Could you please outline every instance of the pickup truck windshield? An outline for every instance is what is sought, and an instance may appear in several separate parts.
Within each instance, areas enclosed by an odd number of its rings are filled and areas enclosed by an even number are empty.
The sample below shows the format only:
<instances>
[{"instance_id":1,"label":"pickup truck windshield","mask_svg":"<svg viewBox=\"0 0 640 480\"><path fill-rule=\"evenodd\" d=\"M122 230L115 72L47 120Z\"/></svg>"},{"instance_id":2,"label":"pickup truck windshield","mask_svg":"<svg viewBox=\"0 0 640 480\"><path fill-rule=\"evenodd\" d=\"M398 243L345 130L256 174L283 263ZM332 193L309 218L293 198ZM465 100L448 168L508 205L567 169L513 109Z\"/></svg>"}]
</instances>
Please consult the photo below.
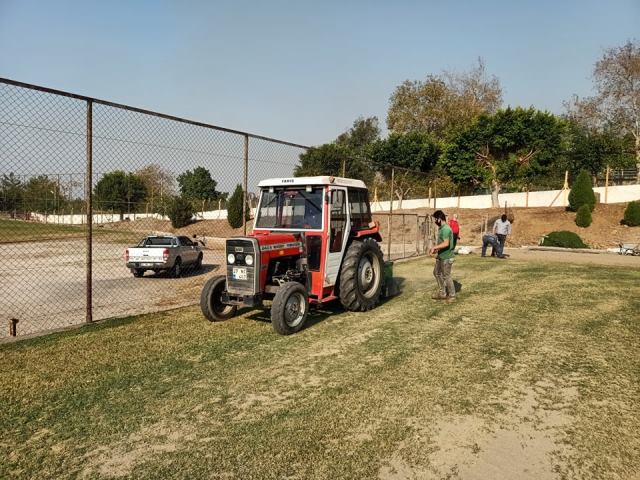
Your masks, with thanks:
<instances>
[{"instance_id":1,"label":"pickup truck windshield","mask_svg":"<svg viewBox=\"0 0 640 480\"><path fill-rule=\"evenodd\" d=\"M260 228L313 229L322 229L322 223L323 187L317 187L308 192L304 189L276 189L273 193L263 189L260 205L256 220L255 227Z\"/></svg>"}]
</instances>

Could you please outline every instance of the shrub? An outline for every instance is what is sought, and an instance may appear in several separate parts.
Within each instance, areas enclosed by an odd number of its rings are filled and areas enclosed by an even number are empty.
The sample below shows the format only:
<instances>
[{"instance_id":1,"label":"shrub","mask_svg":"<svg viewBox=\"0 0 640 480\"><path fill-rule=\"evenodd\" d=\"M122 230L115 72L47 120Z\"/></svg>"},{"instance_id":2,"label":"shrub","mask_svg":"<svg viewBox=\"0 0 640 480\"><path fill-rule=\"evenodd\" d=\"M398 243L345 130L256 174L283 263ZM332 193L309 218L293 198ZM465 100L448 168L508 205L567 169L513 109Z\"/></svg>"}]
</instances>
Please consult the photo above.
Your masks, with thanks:
<instances>
[{"instance_id":1,"label":"shrub","mask_svg":"<svg viewBox=\"0 0 640 480\"><path fill-rule=\"evenodd\" d=\"M242 214L242 209L244 194L242 187L238 184L232 195L227 202L227 218L229 225L233 228L238 228L243 225ZM245 219L250 220L250 210L247 204L246 216Z\"/></svg>"},{"instance_id":2,"label":"shrub","mask_svg":"<svg viewBox=\"0 0 640 480\"><path fill-rule=\"evenodd\" d=\"M568 197L570 211L576 211L583 205L589 205L590 212L594 210L596 199L592 186L592 182L590 174L585 170L581 170L572 187Z\"/></svg>"},{"instance_id":3,"label":"shrub","mask_svg":"<svg viewBox=\"0 0 640 480\"><path fill-rule=\"evenodd\" d=\"M587 204L583 204L585 205L580 206L577 212L575 220L576 225L583 228L589 227L592 223L592 219L591 210Z\"/></svg>"},{"instance_id":4,"label":"shrub","mask_svg":"<svg viewBox=\"0 0 640 480\"><path fill-rule=\"evenodd\" d=\"M172 226L175 228L182 228L190 223L195 212L195 209L192 202L180 196L170 199L166 204L166 215L170 218Z\"/></svg>"},{"instance_id":5,"label":"shrub","mask_svg":"<svg viewBox=\"0 0 640 480\"><path fill-rule=\"evenodd\" d=\"M631 201L627 206L624 212L624 217L622 223L629 226L640 226L640 201Z\"/></svg>"},{"instance_id":6,"label":"shrub","mask_svg":"<svg viewBox=\"0 0 640 480\"><path fill-rule=\"evenodd\" d=\"M589 248L576 233L568 231L557 231L549 233L545 236L541 244L543 246L547 246L567 248Z\"/></svg>"}]
</instances>

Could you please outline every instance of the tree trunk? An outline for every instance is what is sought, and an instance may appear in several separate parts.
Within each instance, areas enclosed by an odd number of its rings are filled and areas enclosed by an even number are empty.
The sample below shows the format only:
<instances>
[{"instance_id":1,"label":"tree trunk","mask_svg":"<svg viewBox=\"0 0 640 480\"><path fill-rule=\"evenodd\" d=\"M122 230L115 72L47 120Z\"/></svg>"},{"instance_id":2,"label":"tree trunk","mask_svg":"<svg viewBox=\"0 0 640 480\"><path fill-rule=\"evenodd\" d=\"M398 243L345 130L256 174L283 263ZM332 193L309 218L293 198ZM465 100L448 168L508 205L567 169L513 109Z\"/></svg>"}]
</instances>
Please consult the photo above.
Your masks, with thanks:
<instances>
[{"instance_id":1,"label":"tree trunk","mask_svg":"<svg viewBox=\"0 0 640 480\"><path fill-rule=\"evenodd\" d=\"M498 181L496 180L492 180L491 185L492 189L491 193L492 199L492 207L495 208L499 208L500 206L499 199L500 185Z\"/></svg>"},{"instance_id":2,"label":"tree trunk","mask_svg":"<svg viewBox=\"0 0 640 480\"><path fill-rule=\"evenodd\" d=\"M635 150L636 158L637 178L637 183L640 184L640 135L635 136Z\"/></svg>"}]
</instances>

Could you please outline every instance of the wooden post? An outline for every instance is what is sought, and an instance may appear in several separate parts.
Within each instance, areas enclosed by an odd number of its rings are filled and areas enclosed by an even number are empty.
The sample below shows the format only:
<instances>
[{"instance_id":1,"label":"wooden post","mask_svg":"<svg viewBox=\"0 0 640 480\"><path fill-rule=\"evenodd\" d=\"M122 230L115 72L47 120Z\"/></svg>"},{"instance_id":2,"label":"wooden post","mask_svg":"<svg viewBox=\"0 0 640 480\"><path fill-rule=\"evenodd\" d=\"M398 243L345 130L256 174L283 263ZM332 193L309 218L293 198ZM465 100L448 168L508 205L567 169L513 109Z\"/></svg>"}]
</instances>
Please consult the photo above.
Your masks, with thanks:
<instances>
[{"instance_id":1,"label":"wooden post","mask_svg":"<svg viewBox=\"0 0 640 480\"><path fill-rule=\"evenodd\" d=\"M605 182L605 190L604 203L607 204L608 202L608 193L609 179L609 175L610 169L608 165L606 169Z\"/></svg>"},{"instance_id":2,"label":"wooden post","mask_svg":"<svg viewBox=\"0 0 640 480\"><path fill-rule=\"evenodd\" d=\"M526 208L528 208L529 204L528 205L529 199L529 190L527 186L526 190L525 205Z\"/></svg>"},{"instance_id":3,"label":"wooden post","mask_svg":"<svg viewBox=\"0 0 640 480\"><path fill-rule=\"evenodd\" d=\"M564 205L565 207L568 206L567 200L568 180L568 170L566 170L565 173L565 178L563 187L564 201Z\"/></svg>"},{"instance_id":4,"label":"wooden post","mask_svg":"<svg viewBox=\"0 0 640 480\"><path fill-rule=\"evenodd\" d=\"M461 208L460 207L460 187L458 190L457 205L457 209Z\"/></svg>"},{"instance_id":5,"label":"wooden post","mask_svg":"<svg viewBox=\"0 0 640 480\"><path fill-rule=\"evenodd\" d=\"M432 207L431 206L431 199L432 191L431 186L429 186L428 193L428 208Z\"/></svg>"}]
</instances>

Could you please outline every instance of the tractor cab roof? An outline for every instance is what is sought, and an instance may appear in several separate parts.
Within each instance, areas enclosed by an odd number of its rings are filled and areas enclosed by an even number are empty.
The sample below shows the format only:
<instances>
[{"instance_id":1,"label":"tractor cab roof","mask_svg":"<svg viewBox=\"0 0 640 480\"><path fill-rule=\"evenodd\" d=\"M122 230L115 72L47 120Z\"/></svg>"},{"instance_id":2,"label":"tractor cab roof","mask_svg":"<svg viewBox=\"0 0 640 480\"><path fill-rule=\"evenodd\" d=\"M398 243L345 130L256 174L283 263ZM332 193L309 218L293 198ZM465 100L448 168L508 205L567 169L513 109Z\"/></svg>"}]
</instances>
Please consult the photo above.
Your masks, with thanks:
<instances>
[{"instance_id":1,"label":"tractor cab roof","mask_svg":"<svg viewBox=\"0 0 640 480\"><path fill-rule=\"evenodd\" d=\"M354 179L340 177L326 176L315 176L311 177L301 177L279 178L266 179L259 182L258 187L280 187L299 186L303 187L309 185L315 185L322 186L331 185L347 187L363 188L363 189L367 188L363 181Z\"/></svg>"}]
</instances>

